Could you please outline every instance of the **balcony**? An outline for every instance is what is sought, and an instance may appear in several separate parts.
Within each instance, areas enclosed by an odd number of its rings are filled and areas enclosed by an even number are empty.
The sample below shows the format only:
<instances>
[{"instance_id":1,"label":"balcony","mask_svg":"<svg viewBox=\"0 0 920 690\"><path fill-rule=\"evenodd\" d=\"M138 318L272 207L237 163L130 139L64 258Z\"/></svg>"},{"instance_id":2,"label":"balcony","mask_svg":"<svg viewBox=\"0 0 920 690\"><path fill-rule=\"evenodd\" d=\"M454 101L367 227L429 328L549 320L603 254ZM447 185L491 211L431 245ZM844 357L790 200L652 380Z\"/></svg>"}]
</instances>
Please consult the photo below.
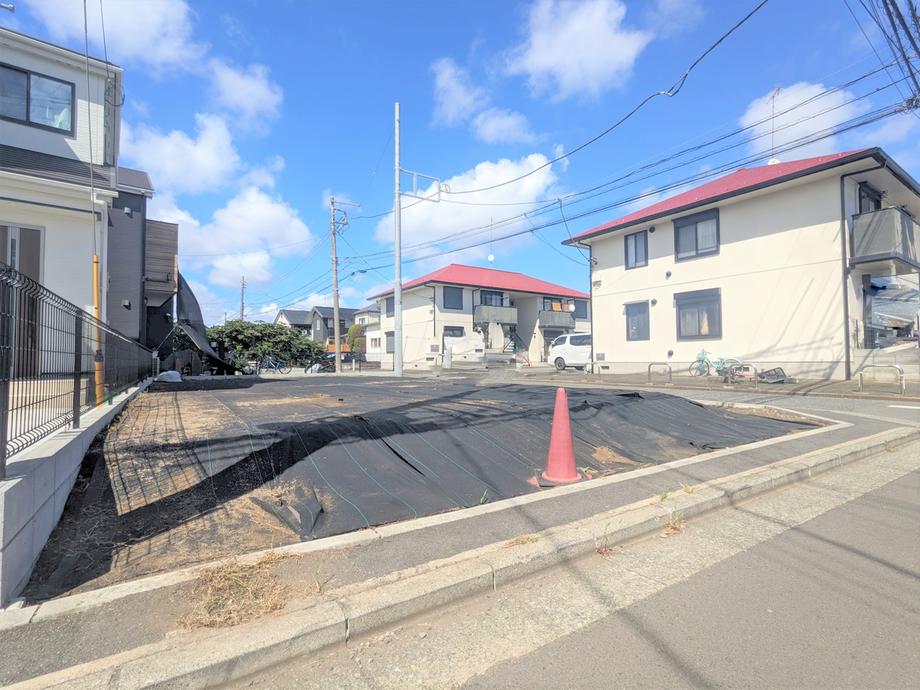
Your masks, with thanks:
<instances>
[{"instance_id":1,"label":"balcony","mask_svg":"<svg viewBox=\"0 0 920 690\"><path fill-rule=\"evenodd\" d=\"M538 323L540 327L557 329L572 330L575 328L575 320L572 312L563 311L540 310Z\"/></svg>"},{"instance_id":2,"label":"balcony","mask_svg":"<svg viewBox=\"0 0 920 690\"><path fill-rule=\"evenodd\" d=\"M473 314L473 323L493 323L513 325L517 325L518 321L518 312L517 308L508 306L499 306L483 305L474 305Z\"/></svg>"},{"instance_id":3,"label":"balcony","mask_svg":"<svg viewBox=\"0 0 920 690\"><path fill-rule=\"evenodd\" d=\"M871 272L881 274L908 274L920 270L920 225L908 214L899 208L891 207L877 211L854 215L853 220L853 248L851 266L857 266Z\"/></svg>"}]
</instances>

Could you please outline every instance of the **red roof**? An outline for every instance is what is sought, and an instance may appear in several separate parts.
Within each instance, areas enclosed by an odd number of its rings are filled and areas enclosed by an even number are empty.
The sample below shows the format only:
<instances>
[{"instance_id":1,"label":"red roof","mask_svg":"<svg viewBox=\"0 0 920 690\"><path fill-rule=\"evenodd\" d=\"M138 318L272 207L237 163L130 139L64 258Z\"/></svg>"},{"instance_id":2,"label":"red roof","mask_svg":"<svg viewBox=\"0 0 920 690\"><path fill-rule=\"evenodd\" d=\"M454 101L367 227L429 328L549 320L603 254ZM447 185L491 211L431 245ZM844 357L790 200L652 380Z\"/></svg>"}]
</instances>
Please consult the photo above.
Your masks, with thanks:
<instances>
[{"instance_id":1,"label":"red roof","mask_svg":"<svg viewBox=\"0 0 920 690\"><path fill-rule=\"evenodd\" d=\"M589 294L561 286L516 272L457 264L452 264L403 284L403 291L426 284L437 283L491 289L540 294L550 296L589 299ZM372 297L379 297L390 294L394 291L390 289Z\"/></svg>"},{"instance_id":2,"label":"red roof","mask_svg":"<svg viewBox=\"0 0 920 690\"><path fill-rule=\"evenodd\" d=\"M738 170L697 187L576 235L567 244L587 237L601 234L697 206L703 205L712 201L768 186L847 163L864 157L870 149L861 149L852 151Z\"/></svg>"}]
</instances>

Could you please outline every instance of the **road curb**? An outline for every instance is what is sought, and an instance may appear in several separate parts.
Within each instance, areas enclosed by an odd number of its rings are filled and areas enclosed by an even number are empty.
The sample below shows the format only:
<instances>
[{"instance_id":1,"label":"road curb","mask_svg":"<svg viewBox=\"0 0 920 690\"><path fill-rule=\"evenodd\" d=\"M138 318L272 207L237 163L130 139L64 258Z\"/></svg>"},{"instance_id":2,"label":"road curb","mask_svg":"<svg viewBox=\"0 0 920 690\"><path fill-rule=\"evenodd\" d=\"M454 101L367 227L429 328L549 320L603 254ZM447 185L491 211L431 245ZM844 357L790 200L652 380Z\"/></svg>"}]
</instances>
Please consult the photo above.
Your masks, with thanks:
<instances>
[{"instance_id":1,"label":"road curb","mask_svg":"<svg viewBox=\"0 0 920 690\"><path fill-rule=\"evenodd\" d=\"M202 688L239 679L292 658L342 644L355 637L471 597L486 594L513 581L554 565L664 529L669 520L690 518L814 476L828 470L893 449L920 439L920 429L902 427L853 442L846 448L829 451L820 450L691 487L686 487L535 534L477 548L446 559L342 588L315 605L218 632L199 631L11 685L15 688L120 688L165 687Z\"/></svg>"}]
</instances>

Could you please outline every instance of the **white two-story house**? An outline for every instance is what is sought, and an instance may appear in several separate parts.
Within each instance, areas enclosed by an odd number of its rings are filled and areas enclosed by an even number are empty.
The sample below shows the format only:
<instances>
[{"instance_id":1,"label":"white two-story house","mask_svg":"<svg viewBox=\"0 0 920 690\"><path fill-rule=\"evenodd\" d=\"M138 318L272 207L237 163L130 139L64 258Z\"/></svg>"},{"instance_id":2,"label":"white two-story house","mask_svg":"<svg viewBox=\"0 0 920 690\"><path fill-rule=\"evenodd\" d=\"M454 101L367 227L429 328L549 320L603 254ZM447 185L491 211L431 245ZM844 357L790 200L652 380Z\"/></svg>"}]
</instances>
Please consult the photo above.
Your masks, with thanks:
<instances>
[{"instance_id":1,"label":"white two-story house","mask_svg":"<svg viewBox=\"0 0 920 690\"><path fill-rule=\"evenodd\" d=\"M532 364L545 361L549 345L558 336L568 332L587 332L591 329L589 294L515 272L456 264L450 265L406 283L402 288L403 354L405 367L424 368L439 365L448 348L454 362L512 361L518 359ZM395 308L393 290L374 296L380 305L380 323L368 325L365 332L368 361L381 361L382 368L392 367L395 342L394 312Z\"/></svg>"},{"instance_id":2,"label":"white two-story house","mask_svg":"<svg viewBox=\"0 0 920 690\"><path fill-rule=\"evenodd\" d=\"M878 334L886 330L874 302L879 277L899 276L916 287L920 245L920 185L881 149L875 148L742 169L584 232L567 242L591 250L591 297L595 312L593 339L595 370L602 374L644 372L650 362L663 362L684 373L701 350L751 363L761 370L782 366L788 374L808 378L849 378L879 345ZM889 332L905 334L911 329L907 328Z\"/></svg>"},{"instance_id":3,"label":"white two-story house","mask_svg":"<svg viewBox=\"0 0 920 690\"><path fill-rule=\"evenodd\" d=\"M172 300L177 288L177 225L149 219L145 208L155 189L145 172L118 166L123 70L114 64L6 29L0 29L0 259L83 310L93 314L93 256L99 258L99 318L134 339L155 347L171 329Z\"/></svg>"}]
</instances>

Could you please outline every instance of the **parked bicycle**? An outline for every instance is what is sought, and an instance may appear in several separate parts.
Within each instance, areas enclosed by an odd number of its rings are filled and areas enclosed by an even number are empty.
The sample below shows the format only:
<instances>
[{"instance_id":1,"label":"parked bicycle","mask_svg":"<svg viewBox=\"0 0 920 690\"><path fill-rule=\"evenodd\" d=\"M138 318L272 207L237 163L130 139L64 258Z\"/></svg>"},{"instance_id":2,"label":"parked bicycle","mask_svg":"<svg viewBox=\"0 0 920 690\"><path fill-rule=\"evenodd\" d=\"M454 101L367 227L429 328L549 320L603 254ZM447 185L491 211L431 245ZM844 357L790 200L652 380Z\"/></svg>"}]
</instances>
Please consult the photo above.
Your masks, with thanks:
<instances>
[{"instance_id":1,"label":"parked bicycle","mask_svg":"<svg viewBox=\"0 0 920 690\"><path fill-rule=\"evenodd\" d=\"M291 372L292 368L290 365L270 355L267 355L261 360L259 368L261 372L267 370L282 374L287 374Z\"/></svg>"},{"instance_id":2,"label":"parked bicycle","mask_svg":"<svg viewBox=\"0 0 920 690\"><path fill-rule=\"evenodd\" d=\"M710 353L703 349L697 356L696 360L690 364L688 371L691 376L709 376L713 370L718 375L723 376L731 373L732 368L741 366L742 362L735 358L731 358L721 357L714 360L710 357Z\"/></svg>"}]
</instances>

